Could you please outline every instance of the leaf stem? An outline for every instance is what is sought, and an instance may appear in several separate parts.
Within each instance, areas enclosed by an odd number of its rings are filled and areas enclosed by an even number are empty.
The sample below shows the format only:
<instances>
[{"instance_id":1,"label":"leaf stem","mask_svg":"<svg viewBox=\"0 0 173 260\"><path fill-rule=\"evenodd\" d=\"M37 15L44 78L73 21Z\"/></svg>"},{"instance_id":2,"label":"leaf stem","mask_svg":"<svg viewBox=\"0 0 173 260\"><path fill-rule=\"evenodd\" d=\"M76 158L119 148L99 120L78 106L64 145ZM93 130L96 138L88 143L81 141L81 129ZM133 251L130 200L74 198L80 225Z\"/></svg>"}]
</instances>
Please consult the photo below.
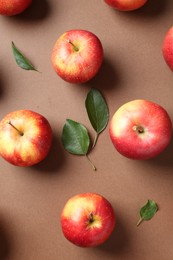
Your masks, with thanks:
<instances>
[{"instance_id":1,"label":"leaf stem","mask_svg":"<svg viewBox=\"0 0 173 260\"><path fill-rule=\"evenodd\" d=\"M142 223L143 219L141 216L137 223L137 225L136 223L137 227Z\"/></svg>"},{"instance_id":2,"label":"leaf stem","mask_svg":"<svg viewBox=\"0 0 173 260\"><path fill-rule=\"evenodd\" d=\"M99 134L96 132L95 135L94 142L93 140L92 150L94 148L97 142Z\"/></svg>"},{"instance_id":3,"label":"leaf stem","mask_svg":"<svg viewBox=\"0 0 173 260\"><path fill-rule=\"evenodd\" d=\"M86 153L86 157L87 159L91 165L94 171L96 171L97 170L95 166L92 162L87 154Z\"/></svg>"}]
</instances>

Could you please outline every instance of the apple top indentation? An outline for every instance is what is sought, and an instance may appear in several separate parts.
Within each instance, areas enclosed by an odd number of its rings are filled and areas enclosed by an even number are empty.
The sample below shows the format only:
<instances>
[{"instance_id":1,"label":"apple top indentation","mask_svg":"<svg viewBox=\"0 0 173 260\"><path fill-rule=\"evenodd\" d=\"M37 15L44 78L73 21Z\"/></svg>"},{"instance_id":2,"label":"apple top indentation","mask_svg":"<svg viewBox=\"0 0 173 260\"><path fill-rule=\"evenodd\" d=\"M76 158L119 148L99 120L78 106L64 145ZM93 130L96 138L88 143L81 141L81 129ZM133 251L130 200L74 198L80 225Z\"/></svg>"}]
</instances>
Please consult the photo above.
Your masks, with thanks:
<instances>
[{"instance_id":1,"label":"apple top indentation","mask_svg":"<svg viewBox=\"0 0 173 260\"><path fill-rule=\"evenodd\" d=\"M144 127L140 125L138 126L134 125L136 126L133 126L133 130L137 132L139 134L143 134L145 132Z\"/></svg>"}]
</instances>

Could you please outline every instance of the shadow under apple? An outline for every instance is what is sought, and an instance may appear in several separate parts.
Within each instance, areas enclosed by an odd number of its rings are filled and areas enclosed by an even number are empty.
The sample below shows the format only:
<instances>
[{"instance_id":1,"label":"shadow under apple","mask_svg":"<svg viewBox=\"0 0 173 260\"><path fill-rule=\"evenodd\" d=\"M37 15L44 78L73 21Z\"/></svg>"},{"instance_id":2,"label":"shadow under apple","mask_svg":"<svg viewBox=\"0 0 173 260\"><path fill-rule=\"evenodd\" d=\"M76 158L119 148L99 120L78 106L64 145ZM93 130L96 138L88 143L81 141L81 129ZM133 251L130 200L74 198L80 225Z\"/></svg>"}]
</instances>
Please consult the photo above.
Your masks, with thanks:
<instances>
[{"instance_id":1,"label":"shadow under apple","mask_svg":"<svg viewBox=\"0 0 173 260\"><path fill-rule=\"evenodd\" d=\"M160 15L165 11L168 6L168 0L162 1L164 0L148 0L141 8L131 11L119 11L115 9L114 11L120 15L131 16L134 18L138 17L155 18L155 16L159 16Z\"/></svg>"},{"instance_id":2,"label":"shadow under apple","mask_svg":"<svg viewBox=\"0 0 173 260\"><path fill-rule=\"evenodd\" d=\"M107 241L100 246L95 249L105 251L107 255L109 254L118 255L122 250L123 252L124 247L127 247L128 243L129 243L128 232L125 228L121 220L121 218L116 212L116 224L115 228L113 232Z\"/></svg>"},{"instance_id":3,"label":"shadow under apple","mask_svg":"<svg viewBox=\"0 0 173 260\"><path fill-rule=\"evenodd\" d=\"M6 229L1 220L0 221L0 259L4 260L8 260L11 254L11 247L12 247L8 233Z\"/></svg>"},{"instance_id":4,"label":"shadow under apple","mask_svg":"<svg viewBox=\"0 0 173 260\"><path fill-rule=\"evenodd\" d=\"M5 98L7 92L7 96L8 95L9 89L11 87L9 87L11 83L8 70L6 66L3 66L6 64L1 63L0 66L0 76L1 74L0 79L0 99L3 98Z\"/></svg>"},{"instance_id":5,"label":"shadow under apple","mask_svg":"<svg viewBox=\"0 0 173 260\"><path fill-rule=\"evenodd\" d=\"M3 78L3 73L1 73L0 84L0 100L3 96L5 88L6 90L5 86L5 82Z\"/></svg>"},{"instance_id":6,"label":"shadow under apple","mask_svg":"<svg viewBox=\"0 0 173 260\"><path fill-rule=\"evenodd\" d=\"M163 13L167 6L168 2L167 0L148 0L148 2L141 8L140 8L137 10L136 11L137 14L144 15L148 17L148 16L152 17L160 14Z\"/></svg>"},{"instance_id":7,"label":"shadow under apple","mask_svg":"<svg viewBox=\"0 0 173 260\"><path fill-rule=\"evenodd\" d=\"M33 1L29 7L23 12L20 14L13 16L10 17L11 19L22 22L25 21L34 22L36 21L45 19L50 13L51 9L50 4L48 0L33 0Z\"/></svg>"},{"instance_id":8,"label":"shadow under apple","mask_svg":"<svg viewBox=\"0 0 173 260\"><path fill-rule=\"evenodd\" d=\"M63 165L65 160L65 152L61 143L60 137L54 134L53 136L52 145L50 150L46 158L42 161L33 167L40 172L49 173L49 174L52 173L52 174L57 172Z\"/></svg>"},{"instance_id":9,"label":"shadow under apple","mask_svg":"<svg viewBox=\"0 0 173 260\"><path fill-rule=\"evenodd\" d=\"M148 160L143 161L143 163L153 164L152 165L152 166L163 167L164 169L171 168L172 170L173 166L173 139L172 137L170 144L166 147L167 148L163 151L157 156Z\"/></svg>"},{"instance_id":10,"label":"shadow under apple","mask_svg":"<svg viewBox=\"0 0 173 260\"><path fill-rule=\"evenodd\" d=\"M111 62L110 60L104 58L103 63L100 69L94 78L89 81L83 84L86 86L87 86L101 90L105 89L106 91L115 89L118 85L120 80L119 75L115 67Z\"/></svg>"}]
</instances>

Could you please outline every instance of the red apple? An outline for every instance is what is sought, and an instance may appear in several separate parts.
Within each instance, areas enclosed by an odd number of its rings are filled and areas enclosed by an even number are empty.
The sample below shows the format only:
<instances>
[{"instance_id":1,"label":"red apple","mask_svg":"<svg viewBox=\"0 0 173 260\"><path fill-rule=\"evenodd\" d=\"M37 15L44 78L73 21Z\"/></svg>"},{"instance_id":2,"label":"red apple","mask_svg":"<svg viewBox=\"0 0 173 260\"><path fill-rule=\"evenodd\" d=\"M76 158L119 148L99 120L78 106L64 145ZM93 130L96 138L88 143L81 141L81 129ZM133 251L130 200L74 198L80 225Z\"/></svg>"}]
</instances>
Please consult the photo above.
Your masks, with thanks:
<instances>
[{"instance_id":1,"label":"red apple","mask_svg":"<svg viewBox=\"0 0 173 260\"><path fill-rule=\"evenodd\" d=\"M163 42L162 49L163 56L167 64L172 71L173 71L173 27L171 27L166 34Z\"/></svg>"},{"instance_id":2,"label":"red apple","mask_svg":"<svg viewBox=\"0 0 173 260\"><path fill-rule=\"evenodd\" d=\"M114 145L118 152L127 157L133 159L148 159L156 156L162 152L167 146L170 142L172 134L172 124L169 116L165 109L159 105L150 101L144 100L133 100L121 106L114 114L110 123L110 137Z\"/></svg>"},{"instance_id":3,"label":"red apple","mask_svg":"<svg viewBox=\"0 0 173 260\"><path fill-rule=\"evenodd\" d=\"M130 11L135 10L143 6L148 0L104 0L106 3L112 7L121 11Z\"/></svg>"},{"instance_id":4,"label":"red apple","mask_svg":"<svg viewBox=\"0 0 173 260\"><path fill-rule=\"evenodd\" d=\"M0 15L11 16L16 15L21 13L26 9L27 9L32 2L32 0L4 0L0 1Z\"/></svg>"},{"instance_id":5,"label":"red apple","mask_svg":"<svg viewBox=\"0 0 173 260\"><path fill-rule=\"evenodd\" d=\"M10 113L5 116L0 122L0 155L6 160L10 163L19 166L30 166L38 163L44 159L47 155L50 149L52 141L52 131L49 123L46 118L39 114L35 112L28 110L19 110Z\"/></svg>"},{"instance_id":6,"label":"red apple","mask_svg":"<svg viewBox=\"0 0 173 260\"><path fill-rule=\"evenodd\" d=\"M86 193L82 194L79 194L69 199L65 205L62 212L61 217L61 222L62 230L64 235L69 241L78 246L83 247L94 247L99 245L105 242L109 237L113 230L115 226L115 215L112 207L110 203L102 196L98 194L92 193Z\"/></svg>"},{"instance_id":7,"label":"red apple","mask_svg":"<svg viewBox=\"0 0 173 260\"><path fill-rule=\"evenodd\" d=\"M102 45L100 41L96 35L91 32L84 30L71 30L66 32L61 36L59 38L56 42L52 52L52 63L55 70L58 75L64 80L71 83L83 83L88 81L94 77L97 73L102 64L103 58L103 50Z\"/></svg>"}]
</instances>

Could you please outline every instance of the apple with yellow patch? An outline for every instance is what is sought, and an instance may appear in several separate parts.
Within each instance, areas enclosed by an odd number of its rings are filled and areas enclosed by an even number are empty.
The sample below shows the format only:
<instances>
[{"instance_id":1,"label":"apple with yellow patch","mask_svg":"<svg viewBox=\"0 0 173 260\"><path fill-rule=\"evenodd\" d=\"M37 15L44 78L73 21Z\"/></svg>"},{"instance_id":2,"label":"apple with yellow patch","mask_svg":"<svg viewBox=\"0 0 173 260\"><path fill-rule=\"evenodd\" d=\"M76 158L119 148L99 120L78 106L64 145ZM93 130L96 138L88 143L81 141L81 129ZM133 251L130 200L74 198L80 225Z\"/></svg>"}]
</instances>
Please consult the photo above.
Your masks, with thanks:
<instances>
[{"instance_id":1,"label":"apple with yellow patch","mask_svg":"<svg viewBox=\"0 0 173 260\"><path fill-rule=\"evenodd\" d=\"M54 69L59 76L64 80L71 83L84 83L92 79L96 75L100 68L102 64L103 58L103 48L101 42L97 36L91 32L86 30L71 30L62 34L58 39L55 44L53 48L52 55L52 64Z\"/></svg>"},{"instance_id":2,"label":"apple with yellow patch","mask_svg":"<svg viewBox=\"0 0 173 260\"><path fill-rule=\"evenodd\" d=\"M29 7L29 6L32 2L32 0L1 0L0 3L0 15L11 16L16 15L21 13Z\"/></svg>"},{"instance_id":3,"label":"apple with yellow patch","mask_svg":"<svg viewBox=\"0 0 173 260\"><path fill-rule=\"evenodd\" d=\"M14 165L19 166L30 166L38 163L44 159L47 155L50 149L52 141L52 130L50 125L46 118L39 114L30 110L16 110L18 111L11 112L4 117L0 122L0 154L5 160Z\"/></svg>"},{"instance_id":4,"label":"apple with yellow patch","mask_svg":"<svg viewBox=\"0 0 173 260\"><path fill-rule=\"evenodd\" d=\"M114 229L115 225L115 215L112 207L109 201L102 196L98 194L94 193L82 193L84 194L79 194L69 199L65 205L62 211L61 218L61 222L62 230L64 235L69 241L78 246L83 247L94 247L99 245L105 242L109 237Z\"/></svg>"},{"instance_id":5,"label":"apple with yellow patch","mask_svg":"<svg viewBox=\"0 0 173 260\"><path fill-rule=\"evenodd\" d=\"M106 3L112 7L118 10L123 11L132 11L140 8L149 0L105 0Z\"/></svg>"},{"instance_id":6,"label":"apple with yellow patch","mask_svg":"<svg viewBox=\"0 0 173 260\"><path fill-rule=\"evenodd\" d=\"M133 159L149 159L158 155L167 147L170 142L172 135L172 125L171 120L167 112L164 108L157 104L153 102L146 100L139 99L141 100L135 100L128 102L123 105L116 111L111 120L109 129L110 135L111 140L115 147L118 152L127 157Z\"/></svg>"}]
</instances>

